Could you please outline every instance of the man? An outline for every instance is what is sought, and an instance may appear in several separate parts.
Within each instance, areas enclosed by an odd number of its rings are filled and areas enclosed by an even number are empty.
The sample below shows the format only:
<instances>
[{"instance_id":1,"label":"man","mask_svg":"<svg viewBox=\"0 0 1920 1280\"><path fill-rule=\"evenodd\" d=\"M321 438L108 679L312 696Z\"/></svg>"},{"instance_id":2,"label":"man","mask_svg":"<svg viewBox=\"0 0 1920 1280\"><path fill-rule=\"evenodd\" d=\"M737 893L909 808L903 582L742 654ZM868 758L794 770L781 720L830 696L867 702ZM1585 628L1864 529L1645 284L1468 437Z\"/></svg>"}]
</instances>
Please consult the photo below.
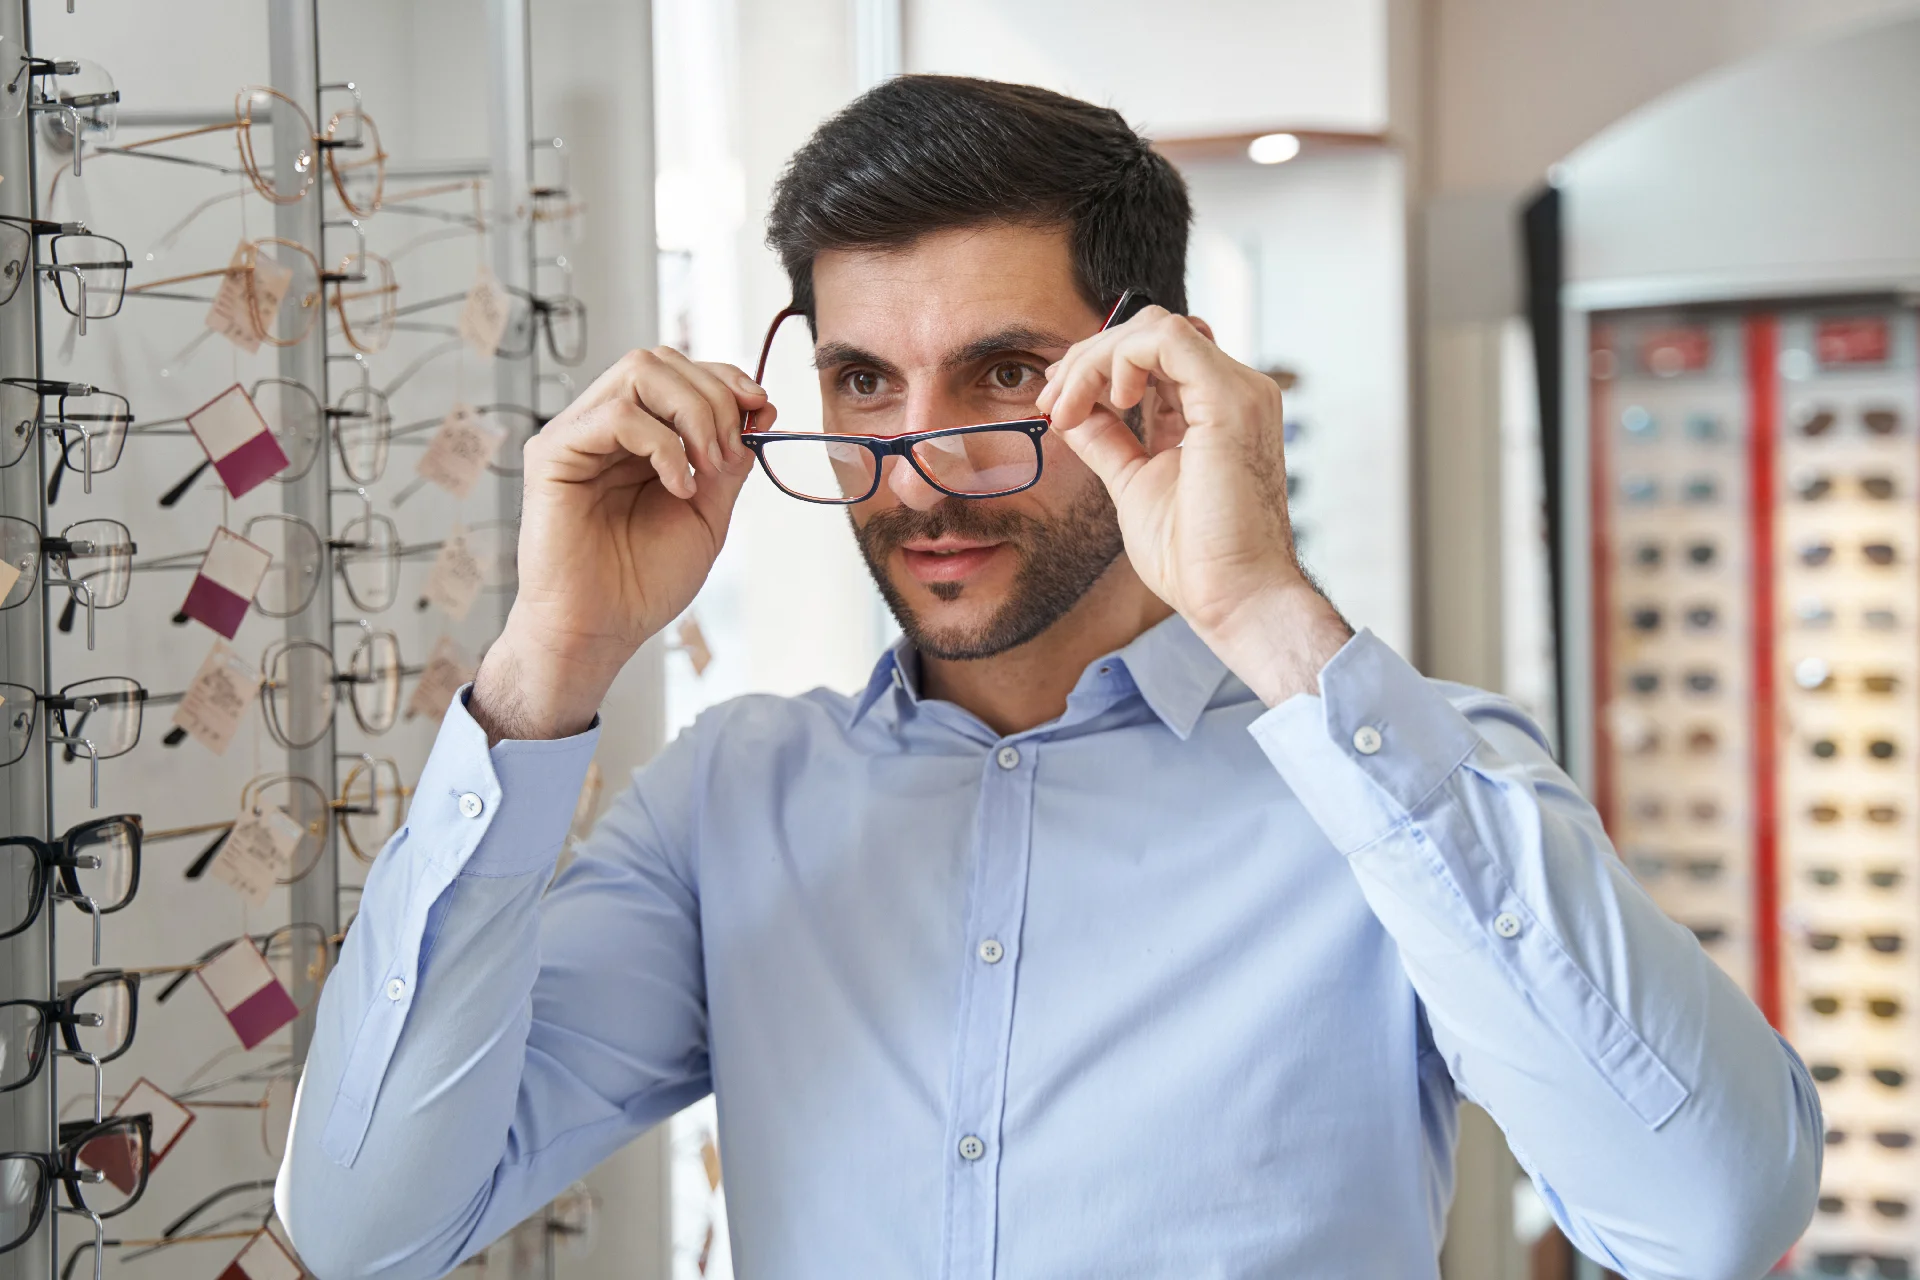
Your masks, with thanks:
<instances>
[{"instance_id":1,"label":"man","mask_svg":"<svg viewBox=\"0 0 1920 1280\"><path fill-rule=\"evenodd\" d=\"M651 1124L714 1091L737 1271L748 1277L1435 1277L1459 1097L1476 1098L1499 1120L1560 1223L1583 1249L1633 1280L1743 1280L1767 1271L1810 1220L1820 1164L1821 1120L1805 1069L1740 992L1623 872L1596 818L1515 708L1482 692L1427 682L1368 633L1355 635L1297 564L1286 518L1280 399L1273 382L1220 353L1203 321L1181 315L1188 206L1181 180L1116 114L1033 88L911 76L874 89L820 129L781 178L769 224L813 340L837 483L861 548L906 635L859 696L749 697L709 711L636 778L544 897L614 672L692 601L721 546L755 447L782 485L777 410L744 372L660 348L623 359L528 446L519 598L472 687L450 710L403 830L380 856L322 1005L278 1197L291 1237L321 1279L432 1277L483 1246ZM1035 418L1026 474L973 490L947 466L978 441L902 434ZM1103 316L1132 288L1162 303L1102 332Z\"/></svg>"}]
</instances>

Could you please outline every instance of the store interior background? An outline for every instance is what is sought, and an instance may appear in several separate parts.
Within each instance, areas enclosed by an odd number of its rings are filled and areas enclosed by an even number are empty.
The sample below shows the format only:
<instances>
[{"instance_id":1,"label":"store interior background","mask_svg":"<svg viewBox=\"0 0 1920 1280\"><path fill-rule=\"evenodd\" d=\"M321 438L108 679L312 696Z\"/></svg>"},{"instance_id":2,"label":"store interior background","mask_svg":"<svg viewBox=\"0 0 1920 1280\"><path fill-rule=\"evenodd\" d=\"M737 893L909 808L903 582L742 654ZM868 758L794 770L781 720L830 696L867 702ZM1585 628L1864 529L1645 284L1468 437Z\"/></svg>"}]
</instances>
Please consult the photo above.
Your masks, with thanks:
<instances>
[{"instance_id":1,"label":"store interior background","mask_svg":"<svg viewBox=\"0 0 1920 1280\"><path fill-rule=\"evenodd\" d=\"M960 73L1036 83L1117 107L1184 167L1199 207L1191 263L1193 302L1236 357L1298 375L1289 403L1308 561L1355 624L1370 626L1431 674L1503 691L1550 721L1554 684L1533 360L1525 321L1519 214L1556 164L1635 110L1736 62L1920 9L1920 0L1391 0L1105 0L542 0L531 8L533 130L565 139L570 188L585 211L567 251L577 262L570 284L592 318L579 385L627 349L667 341L701 358L750 364L767 320L787 302L786 280L761 238L770 188L783 162L818 123L865 88L901 71ZM712 659L699 673L681 631L649 643L609 697L598 763L611 788L705 707L745 692L859 687L893 630L837 512L790 502L759 480L744 495L725 553L691 613ZM560 1248L553 1267L569 1280L729 1277L723 1188L706 1157L715 1126L710 1098L617 1155L587 1179L601 1205L591 1249ZM319 0L322 24L359 40L369 98L403 137L438 156L485 153L488 121L479 85L491 18L507 0ZM1467 1107L1443 1271L1449 1280L1547 1280L1576 1274L1536 1244L1548 1221L1490 1121ZM121 77L131 105L207 107L232 90L215 43L193 60L157 59ZM34 0L37 39L65 30L120 46L108 0L79 0L80 14ZM1306 140L1296 159L1265 166L1246 158L1246 138L1284 130ZM240 45L262 37L244 22L209 26Z\"/></svg>"}]
</instances>

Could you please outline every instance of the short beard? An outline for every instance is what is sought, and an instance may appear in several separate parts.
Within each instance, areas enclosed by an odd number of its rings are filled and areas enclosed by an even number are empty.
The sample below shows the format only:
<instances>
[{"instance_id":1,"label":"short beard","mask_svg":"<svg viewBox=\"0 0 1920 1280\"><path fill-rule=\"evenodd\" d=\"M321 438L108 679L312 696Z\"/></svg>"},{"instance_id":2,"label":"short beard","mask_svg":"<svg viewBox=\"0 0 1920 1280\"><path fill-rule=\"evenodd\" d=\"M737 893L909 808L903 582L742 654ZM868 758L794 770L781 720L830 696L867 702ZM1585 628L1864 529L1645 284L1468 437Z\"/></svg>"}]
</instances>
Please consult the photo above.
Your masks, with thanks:
<instances>
[{"instance_id":1,"label":"short beard","mask_svg":"<svg viewBox=\"0 0 1920 1280\"><path fill-rule=\"evenodd\" d=\"M972 660L995 656L1035 639L1071 610L1123 552L1123 543L1115 509L1104 486L1095 481L1061 516L1047 520L982 507L977 501L948 498L927 512L899 506L878 513L853 530L872 577L907 639L921 654L943 660ZM1007 598L995 614L975 629L927 629L891 581L886 566L891 552L908 539L935 539L948 534L984 541L1002 541L1021 558ZM941 582L926 585L936 598L950 602L965 593L966 583Z\"/></svg>"}]
</instances>

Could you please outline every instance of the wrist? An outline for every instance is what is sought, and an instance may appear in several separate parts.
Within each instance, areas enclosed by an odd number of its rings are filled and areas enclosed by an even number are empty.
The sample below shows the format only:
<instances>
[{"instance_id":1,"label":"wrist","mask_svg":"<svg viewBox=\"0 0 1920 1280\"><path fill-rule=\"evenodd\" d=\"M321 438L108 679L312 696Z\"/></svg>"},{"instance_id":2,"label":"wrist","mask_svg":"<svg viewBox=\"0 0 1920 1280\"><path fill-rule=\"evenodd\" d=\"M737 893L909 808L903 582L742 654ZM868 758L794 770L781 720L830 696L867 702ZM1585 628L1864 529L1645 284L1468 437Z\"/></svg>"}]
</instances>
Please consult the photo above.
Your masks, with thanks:
<instances>
[{"instance_id":1,"label":"wrist","mask_svg":"<svg viewBox=\"0 0 1920 1280\"><path fill-rule=\"evenodd\" d=\"M1310 580L1302 574L1246 598L1231 614L1201 634L1204 641L1239 678L1269 707L1277 706L1299 692L1317 693L1319 672L1352 637L1353 629Z\"/></svg>"},{"instance_id":2,"label":"wrist","mask_svg":"<svg viewBox=\"0 0 1920 1280\"><path fill-rule=\"evenodd\" d=\"M517 625L511 615L500 637L488 648L475 677L466 708L488 736L490 746L502 740L549 740L575 736L590 727L611 684L624 662L568 651Z\"/></svg>"}]
</instances>

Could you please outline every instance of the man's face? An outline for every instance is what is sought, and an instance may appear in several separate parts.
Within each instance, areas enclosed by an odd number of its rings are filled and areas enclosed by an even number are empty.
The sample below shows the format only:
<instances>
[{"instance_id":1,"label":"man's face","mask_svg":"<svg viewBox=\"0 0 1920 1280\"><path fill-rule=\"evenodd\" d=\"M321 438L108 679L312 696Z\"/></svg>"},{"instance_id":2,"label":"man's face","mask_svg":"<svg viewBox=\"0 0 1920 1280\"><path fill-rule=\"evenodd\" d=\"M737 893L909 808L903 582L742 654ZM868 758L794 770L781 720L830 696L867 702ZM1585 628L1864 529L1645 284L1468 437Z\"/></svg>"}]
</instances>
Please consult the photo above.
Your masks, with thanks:
<instances>
[{"instance_id":1,"label":"man's face","mask_svg":"<svg viewBox=\"0 0 1920 1280\"><path fill-rule=\"evenodd\" d=\"M1091 311L1074 288L1066 230L993 226L934 233L902 249L824 251L813 264L818 362L826 431L857 414L863 432L886 435L1031 417L1047 369L1072 343L1097 331L1104 317ZM1100 482L1057 438L1047 435L1039 483L1001 499L959 499L934 490L904 459L888 458L875 496L848 509L857 539L880 590L909 640L924 653L947 659L984 658L1032 640L1070 610L1118 558L1123 546L1112 502Z\"/></svg>"}]
</instances>

